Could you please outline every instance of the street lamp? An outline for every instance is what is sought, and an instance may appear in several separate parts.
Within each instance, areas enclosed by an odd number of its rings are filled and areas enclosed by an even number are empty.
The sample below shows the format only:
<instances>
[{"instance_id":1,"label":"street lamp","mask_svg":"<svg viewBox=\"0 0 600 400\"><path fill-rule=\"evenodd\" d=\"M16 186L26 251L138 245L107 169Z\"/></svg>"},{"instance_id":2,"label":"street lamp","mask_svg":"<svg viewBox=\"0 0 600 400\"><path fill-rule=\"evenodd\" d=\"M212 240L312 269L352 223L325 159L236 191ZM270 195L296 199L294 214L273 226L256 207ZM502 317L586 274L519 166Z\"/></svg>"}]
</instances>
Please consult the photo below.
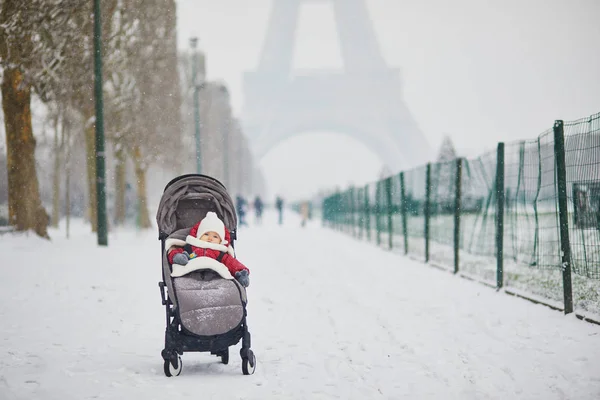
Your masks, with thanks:
<instances>
[{"instance_id":1,"label":"street lamp","mask_svg":"<svg viewBox=\"0 0 600 400\"><path fill-rule=\"evenodd\" d=\"M95 105L96 118L95 125L95 144L96 166L96 185L97 229L97 243L101 246L108 246L107 229L106 200L105 183L105 163L104 128L103 101L102 62L101 24L100 5L100 0L94 0L94 35L93 39L94 45L94 71Z\"/></svg>"},{"instance_id":2,"label":"street lamp","mask_svg":"<svg viewBox=\"0 0 600 400\"><path fill-rule=\"evenodd\" d=\"M222 130L223 146L223 175L224 179L223 182L226 187L230 186L229 185L229 131L230 127L229 116L226 114L223 118L221 132Z\"/></svg>"},{"instance_id":3,"label":"street lamp","mask_svg":"<svg viewBox=\"0 0 600 400\"><path fill-rule=\"evenodd\" d=\"M198 37L190 37L190 45L192 49L192 83L194 91L193 94L193 98L195 133L196 156L197 172L199 175L202 171L201 160L200 137L200 120L199 99L199 95L200 85L198 85L196 81L197 69L197 50Z\"/></svg>"},{"instance_id":4,"label":"street lamp","mask_svg":"<svg viewBox=\"0 0 600 400\"><path fill-rule=\"evenodd\" d=\"M224 85L220 85L220 89L223 93L220 99L222 103L223 111L221 115L222 120L221 123L221 130L223 146L223 169L224 183L226 187L229 187L229 133L232 126L232 118L231 111L229 108L229 93L227 89Z\"/></svg>"}]
</instances>

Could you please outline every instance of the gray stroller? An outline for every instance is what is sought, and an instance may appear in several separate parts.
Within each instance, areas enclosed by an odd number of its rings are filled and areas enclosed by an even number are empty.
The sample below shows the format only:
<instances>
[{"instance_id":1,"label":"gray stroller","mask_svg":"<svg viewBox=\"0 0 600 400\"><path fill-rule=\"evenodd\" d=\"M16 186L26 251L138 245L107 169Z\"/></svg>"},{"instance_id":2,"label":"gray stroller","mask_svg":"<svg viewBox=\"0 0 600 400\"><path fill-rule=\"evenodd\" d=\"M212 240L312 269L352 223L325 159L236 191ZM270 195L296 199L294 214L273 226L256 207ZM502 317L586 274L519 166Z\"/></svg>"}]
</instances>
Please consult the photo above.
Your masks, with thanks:
<instances>
[{"instance_id":1,"label":"gray stroller","mask_svg":"<svg viewBox=\"0 0 600 400\"><path fill-rule=\"evenodd\" d=\"M172 267L169 263L165 249L165 242L169 239L185 240L192 226L205 217L208 211L214 211L230 231L232 246L236 237L237 220L234 205L224 186L217 180L208 176L196 174L190 174L177 177L167 184L160 202L157 215L162 262L162 280L159 284L162 302L166 309L165 347L161 353L164 363L164 372L167 377L180 375L182 368L181 356L185 352L208 352L220 358L223 364L229 364L229 347L235 345L242 339L240 354L242 361L242 371L244 375L254 374L256 366L256 357L250 348L251 339L246 320L246 290L234 279L225 279L210 269L194 271L179 277L171 277Z\"/></svg>"}]
</instances>

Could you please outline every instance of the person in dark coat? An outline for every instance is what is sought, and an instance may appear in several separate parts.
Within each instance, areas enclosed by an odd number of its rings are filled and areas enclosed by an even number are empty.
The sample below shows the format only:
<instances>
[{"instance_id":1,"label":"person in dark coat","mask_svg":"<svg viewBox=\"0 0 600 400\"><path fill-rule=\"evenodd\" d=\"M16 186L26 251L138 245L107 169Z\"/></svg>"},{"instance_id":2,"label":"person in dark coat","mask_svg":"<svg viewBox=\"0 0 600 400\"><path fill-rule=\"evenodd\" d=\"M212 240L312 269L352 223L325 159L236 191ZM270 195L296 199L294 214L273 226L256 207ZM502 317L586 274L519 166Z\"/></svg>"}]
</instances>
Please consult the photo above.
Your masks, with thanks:
<instances>
[{"instance_id":1,"label":"person in dark coat","mask_svg":"<svg viewBox=\"0 0 600 400\"><path fill-rule=\"evenodd\" d=\"M276 200L275 205L278 211L278 219L279 225L282 225L283 221L283 209L284 203L283 199L279 196L277 196Z\"/></svg>"},{"instance_id":2,"label":"person in dark coat","mask_svg":"<svg viewBox=\"0 0 600 400\"><path fill-rule=\"evenodd\" d=\"M256 221L258 224L262 223L262 215L264 207L263 201L261 200L260 196L256 196L254 200L254 204L253 205L255 213Z\"/></svg>"},{"instance_id":3,"label":"person in dark coat","mask_svg":"<svg viewBox=\"0 0 600 400\"><path fill-rule=\"evenodd\" d=\"M239 226L248 226L248 225L245 218L246 216L246 210L247 202L245 198L240 195L236 195L236 206L237 214L239 218Z\"/></svg>"}]
</instances>

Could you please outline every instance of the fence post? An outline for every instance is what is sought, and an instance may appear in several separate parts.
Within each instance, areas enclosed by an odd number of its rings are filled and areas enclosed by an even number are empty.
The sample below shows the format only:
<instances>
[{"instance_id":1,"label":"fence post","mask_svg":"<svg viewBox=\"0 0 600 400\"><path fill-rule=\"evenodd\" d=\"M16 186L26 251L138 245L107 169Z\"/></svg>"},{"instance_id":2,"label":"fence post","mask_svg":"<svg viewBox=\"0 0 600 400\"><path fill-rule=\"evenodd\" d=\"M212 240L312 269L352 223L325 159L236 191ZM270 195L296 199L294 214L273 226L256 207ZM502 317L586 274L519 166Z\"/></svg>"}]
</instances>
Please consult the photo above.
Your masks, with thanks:
<instances>
[{"instance_id":1,"label":"fence post","mask_svg":"<svg viewBox=\"0 0 600 400\"><path fill-rule=\"evenodd\" d=\"M329 227L333 229L335 228L334 223L333 216L334 218L334 206L335 194L333 194L327 198L326 216L325 218L327 222Z\"/></svg>"},{"instance_id":2,"label":"fence post","mask_svg":"<svg viewBox=\"0 0 600 400\"><path fill-rule=\"evenodd\" d=\"M344 191L343 193L342 191L339 196L340 196L339 201L340 206L339 213L339 226L338 228L340 232L344 232L345 231L346 221L346 204L345 200L346 200Z\"/></svg>"},{"instance_id":3,"label":"fence post","mask_svg":"<svg viewBox=\"0 0 600 400\"><path fill-rule=\"evenodd\" d=\"M338 229L341 233L345 231L346 219L346 212L345 193L341 192L339 196L339 202L340 206L339 211L339 217L338 215L339 223Z\"/></svg>"},{"instance_id":4,"label":"fence post","mask_svg":"<svg viewBox=\"0 0 600 400\"><path fill-rule=\"evenodd\" d=\"M355 210L354 187L349 188L350 204L350 225L352 236L356 238L357 234L355 227L356 223L355 212Z\"/></svg>"},{"instance_id":5,"label":"fence post","mask_svg":"<svg viewBox=\"0 0 600 400\"><path fill-rule=\"evenodd\" d=\"M332 196L331 196L326 199L325 200L323 204L323 212L322 217L327 226L331 228L333 222L331 218L331 208Z\"/></svg>"},{"instance_id":6,"label":"fence post","mask_svg":"<svg viewBox=\"0 0 600 400\"><path fill-rule=\"evenodd\" d=\"M558 197L561 251L561 257L563 281L564 305L564 313L567 314L573 312L572 286L571 277L571 270L572 266L570 241L569 237L568 220L567 186L566 179L566 166L564 140L564 126L562 120L556 120L553 128L554 132L554 148L556 164Z\"/></svg>"},{"instance_id":7,"label":"fence post","mask_svg":"<svg viewBox=\"0 0 600 400\"><path fill-rule=\"evenodd\" d=\"M335 198L335 194L332 194L327 200L327 214L326 219L329 227L333 229L335 228L334 221L334 210L335 202L334 204Z\"/></svg>"},{"instance_id":8,"label":"fence post","mask_svg":"<svg viewBox=\"0 0 600 400\"><path fill-rule=\"evenodd\" d=\"M462 158L458 158L456 161L455 191L454 224L454 274L458 273L459 269L460 234L461 207L462 189Z\"/></svg>"},{"instance_id":9,"label":"fence post","mask_svg":"<svg viewBox=\"0 0 600 400\"><path fill-rule=\"evenodd\" d=\"M363 238L364 218L364 206L361 206L362 201L363 197L361 194L362 194L362 190L361 188L357 188L357 196L356 201L357 205L358 223L358 238L361 239Z\"/></svg>"},{"instance_id":10,"label":"fence post","mask_svg":"<svg viewBox=\"0 0 600 400\"><path fill-rule=\"evenodd\" d=\"M352 187L352 205L353 225L354 237L357 238L359 237L360 223L360 213L358 208L358 204L357 197L359 193L359 190L354 187Z\"/></svg>"},{"instance_id":11,"label":"fence post","mask_svg":"<svg viewBox=\"0 0 600 400\"><path fill-rule=\"evenodd\" d=\"M386 188L386 198L387 208L388 228L389 241L388 239L389 250L393 248L393 216L392 191L392 177L388 177L385 182Z\"/></svg>"},{"instance_id":12,"label":"fence post","mask_svg":"<svg viewBox=\"0 0 600 400\"><path fill-rule=\"evenodd\" d=\"M404 247L404 254L408 254L408 240L407 217L407 208L405 190L405 185L404 172L400 172L400 179L401 201L401 205L402 223Z\"/></svg>"},{"instance_id":13,"label":"fence post","mask_svg":"<svg viewBox=\"0 0 600 400\"><path fill-rule=\"evenodd\" d=\"M497 263L496 286L498 290L503 287L503 249L504 227L504 191L505 187L504 178L504 142L499 142L497 148L497 157L496 180L496 253Z\"/></svg>"},{"instance_id":14,"label":"fence post","mask_svg":"<svg viewBox=\"0 0 600 400\"><path fill-rule=\"evenodd\" d=\"M381 222L380 218L381 214L381 180L376 182L376 207L375 205L376 213L376 240L377 246L381 246Z\"/></svg>"},{"instance_id":15,"label":"fence post","mask_svg":"<svg viewBox=\"0 0 600 400\"><path fill-rule=\"evenodd\" d=\"M348 234L352 234L352 222L351 217L352 219L351 208L351 189L347 189L345 193L345 232Z\"/></svg>"},{"instance_id":16,"label":"fence post","mask_svg":"<svg viewBox=\"0 0 600 400\"><path fill-rule=\"evenodd\" d=\"M351 209L350 211L351 205L351 194L350 189L349 189L344 192L345 202L344 200L345 208L345 213L344 217L345 223L345 228L344 230L346 234L351 234L352 225L351 224Z\"/></svg>"},{"instance_id":17,"label":"fence post","mask_svg":"<svg viewBox=\"0 0 600 400\"><path fill-rule=\"evenodd\" d=\"M431 186L431 163L428 163L426 169L426 196L424 210L424 215L425 223L424 227L425 245L425 262L427 263L429 260L429 235L430 213L430 208Z\"/></svg>"},{"instance_id":18,"label":"fence post","mask_svg":"<svg viewBox=\"0 0 600 400\"><path fill-rule=\"evenodd\" d=\"M354 192L353 188L349 188L348 191L348 223L349 229L348 233L353 237L355 236L355 222L356 220L354 212L354 206L355 208L354 199Z\"/></svg>"},{"instance_id":19,"label":"fence post","mask_svg":"<svg viewBox=\"0 0 600 400\"><path fill-rule=\"evenodd\" d=\"M341 192L337 195L338 197L338 202L337 219L336 217L337 222L337 224L336 222L337 228L336 228L339 232L343 231L343 210L344 212L343 196Z\"/></svg>"},{"instance_id":20,"label":"fence post","mask_svg":"<svg viewBox=\"0 0 600 400\"><path fill-rule=\"evenodd\" d=\"M337 232L340 228L340 224L339 220L341 211L342 204L341 206L341 194L336 192L335 197L335 209L333 221L334 221L334 228Z\"/></svg>"},{"instance_id":21,"label":"fence post","mask_svg":"<svg viewBox=\"0 0 600 400\"><path fill-rule=\"evenodd\" d=\"M365 222L366 236L368 241L372 240L371 239L371 214L369 200L369 184L366 184L365 187L364 203L365 205Z\"/></svg>"},{"instance_id":22,"label":"fence post","mask_svg":"<svg viewBox=\"0 0 600 400\"><path fill-rule=\"evenodd\" d=\"M339 202L338 223L338 229L341 233L342 232L344 231L345 219L345 198L342 191L341 193L340 191L339 198Z\"/></svg>"}]
</instances>

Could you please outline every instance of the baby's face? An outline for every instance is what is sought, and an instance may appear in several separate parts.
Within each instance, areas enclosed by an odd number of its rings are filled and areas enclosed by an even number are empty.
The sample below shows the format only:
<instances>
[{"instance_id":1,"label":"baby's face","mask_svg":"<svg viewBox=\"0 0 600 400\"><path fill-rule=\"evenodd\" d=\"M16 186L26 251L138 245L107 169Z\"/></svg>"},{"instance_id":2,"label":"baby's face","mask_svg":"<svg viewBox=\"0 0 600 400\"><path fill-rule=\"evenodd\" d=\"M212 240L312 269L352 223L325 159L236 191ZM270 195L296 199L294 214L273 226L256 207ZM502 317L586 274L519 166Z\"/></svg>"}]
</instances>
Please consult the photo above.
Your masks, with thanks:
<instances>
[{"instance_id":1,"label":"baby's face","mask_svg":"<svg viewBox=\"0 0 600 400\"><path fill-rule=\"evenodd\" d=\"M211 231L204 233L200 238L200 240L212 243L220 244L222 240L219 234L215 232Z\"/></svg>"}]
</instances>

